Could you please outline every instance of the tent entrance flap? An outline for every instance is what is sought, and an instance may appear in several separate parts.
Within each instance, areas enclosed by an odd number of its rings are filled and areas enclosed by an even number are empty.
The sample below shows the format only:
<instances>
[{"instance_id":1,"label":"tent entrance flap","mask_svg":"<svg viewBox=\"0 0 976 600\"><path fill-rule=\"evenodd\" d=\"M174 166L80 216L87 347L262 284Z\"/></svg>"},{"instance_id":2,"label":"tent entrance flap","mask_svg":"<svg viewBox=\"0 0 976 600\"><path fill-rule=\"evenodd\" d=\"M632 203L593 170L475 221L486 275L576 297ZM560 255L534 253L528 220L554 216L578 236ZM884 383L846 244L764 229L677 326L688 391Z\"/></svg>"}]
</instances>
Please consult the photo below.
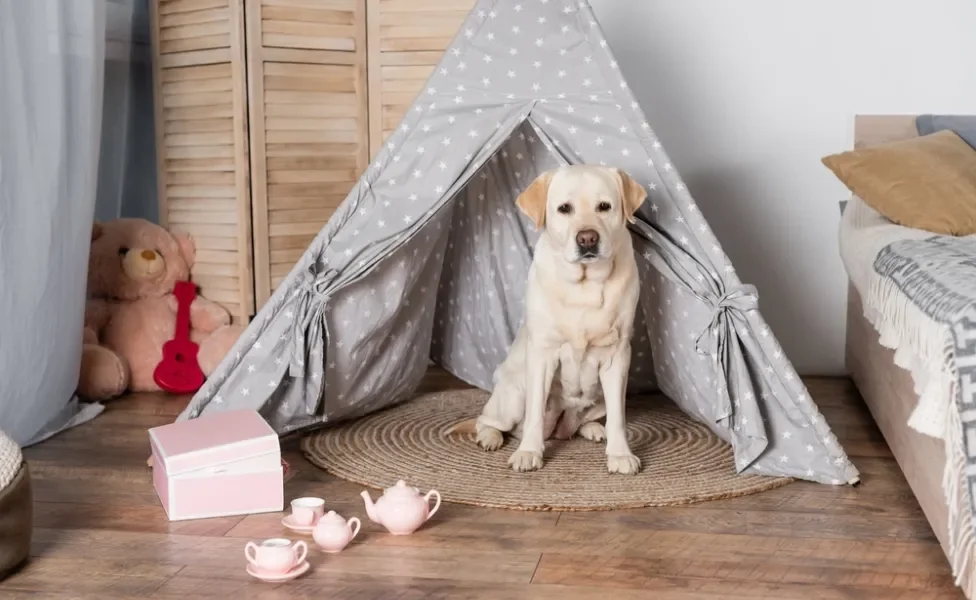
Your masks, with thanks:
<instances>
[{"instance_id":1,"label":"tent entrance flap","mask_svg":"<svg viewBox=\"0 0 976 600\"><path fill-rule=\"evenodd\" d=\"M334 308L326 317L328 329L333 333L328 342L323 409L317 416L325 420L357 416L408 398L414 391L425 373L432 341L439 340L446 323L443 314L438 315L437 300L454 287L441 281L444 270L455 250L477 242L478 233L471 234L473 239L458 241L454 225L467 223L457 207L472 198L471 187L482 185L490 169L485 163L498 154L513 132L521 128L532 104L525 106L502 106L486 111L488 117L479 120L471 132L486 131L476 152L448 161L442 157L430 165L444 180L451 179L451 184L434 187L434 193L422 207L417 218L411 217L409 206L399 225L393 226L389 235L377 241L370 260L352 258L346 265L354 265L344 284L336 287L332 294ZM366 200L392 210L393 205L383 189L370 184ZM422 203L424 197L412 191L407 197L407 203ZM423 179L424 169L417 167L411 174L411 179ZM470 371L481 373L485 366L472 361ZM396 164L405 160L400 154L387 158ZM339 253L331 253L331 261L343 263ZM437 343L439 347L457 347L452 344ZM379 216L384 227L386 216Z\"/></svg>"}]
</instances>

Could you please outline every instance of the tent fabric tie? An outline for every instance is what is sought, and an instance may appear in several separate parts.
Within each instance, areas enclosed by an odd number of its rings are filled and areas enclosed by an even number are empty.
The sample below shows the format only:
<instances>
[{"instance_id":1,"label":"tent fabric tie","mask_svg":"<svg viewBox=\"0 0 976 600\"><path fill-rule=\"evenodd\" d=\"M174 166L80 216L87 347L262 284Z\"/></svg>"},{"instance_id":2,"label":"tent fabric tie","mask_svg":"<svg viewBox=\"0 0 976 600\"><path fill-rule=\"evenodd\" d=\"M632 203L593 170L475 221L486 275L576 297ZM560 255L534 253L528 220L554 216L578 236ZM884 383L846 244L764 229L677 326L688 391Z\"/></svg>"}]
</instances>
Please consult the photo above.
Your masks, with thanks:
<instances>
[{"instance_id":1,"label":"tent fabric tie","mask_svg":"<svg viewBox=\"0 0 976 600\"><path fill-rule=\"evenodd\" d=\"M745 319L745 313L758 309L758 291L754 285L745 284L727 291L711 303L712 315L708 324L695 341L698 354L709 355L716 364L716 370L720 381L717 387L718 401L716 421L732 417L732 392L728 378L733 349L729 344L735 334L734 318Z\"/></svg>"},{"instance_id":2,"label":"tent fabric tie","mask_svg":"<svg viewBox=\"0 0 976 600\"><path fill-rule=\"evenodd\" d=\"M299 284L292 334L291 360L289 366L289 375L298 378L304 377L306 372L306 364L315 348L323 348L325 340L326 322L326 309L331 298L332 284L337 274L337 270L331 269L321 272L315 272L313 266ZM324 361L324 355L317 358Z\"/></svg>"}]
</instances>

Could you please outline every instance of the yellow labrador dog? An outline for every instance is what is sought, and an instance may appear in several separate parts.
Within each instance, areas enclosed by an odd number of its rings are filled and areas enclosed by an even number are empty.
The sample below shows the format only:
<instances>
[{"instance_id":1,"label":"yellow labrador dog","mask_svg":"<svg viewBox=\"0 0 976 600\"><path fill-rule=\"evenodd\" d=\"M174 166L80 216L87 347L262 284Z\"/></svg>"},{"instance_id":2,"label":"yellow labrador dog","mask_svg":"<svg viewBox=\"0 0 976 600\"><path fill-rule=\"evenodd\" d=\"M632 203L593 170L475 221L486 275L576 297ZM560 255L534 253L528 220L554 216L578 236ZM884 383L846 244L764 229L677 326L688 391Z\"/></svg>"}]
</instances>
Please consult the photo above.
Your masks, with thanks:
<instances>
[{"instance_id":1,"label":"yellow labrador dog","mask_svg":"<svg viewBox=\"0 0 976 600\"><path fill-rule=\"evenodd\" d=\"M521 440L508 462L515 471L532 471L543 467L544 440L554 437L568 439L576 433L598 443L605 439L609 473L637 474L641 461L631 452L626 436L625 397L631 353L631 338L639 291L638 271L627 223L646 197L646 191L625 173L613 168L582 165L560 167L543 173L517 198L518 207L542 230L528 275L525 318L505 361L497 368L495 389L475 424L477 443L486 450L496 450L504 444L503 433L510 433ZM606 416L606 427L597 421Z\"/></svg>"}]
</instances>

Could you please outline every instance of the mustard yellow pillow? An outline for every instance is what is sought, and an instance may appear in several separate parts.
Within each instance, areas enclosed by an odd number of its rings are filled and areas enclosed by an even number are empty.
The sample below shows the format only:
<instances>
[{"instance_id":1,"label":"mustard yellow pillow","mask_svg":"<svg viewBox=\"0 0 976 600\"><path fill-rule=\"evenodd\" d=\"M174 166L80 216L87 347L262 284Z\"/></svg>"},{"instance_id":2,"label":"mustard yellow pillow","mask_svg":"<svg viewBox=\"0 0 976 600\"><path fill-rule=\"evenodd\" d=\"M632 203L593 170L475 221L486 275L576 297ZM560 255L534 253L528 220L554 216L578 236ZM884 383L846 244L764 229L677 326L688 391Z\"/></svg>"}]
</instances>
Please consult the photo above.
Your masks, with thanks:
<instances>
[{"instance_id":1,"label":"mustard yellow pillow","mask_svg":"<svg viewBox=\"0 0 976 600\"><path fill-rule=\"evenodd\" d=\"M861 148L824 157L822 161L852 192L880 214L900 225L946 235L967 235L976 233L976 151L952 131L944 130L932 134L872 147Z\"/></svg>"}]
</instances>

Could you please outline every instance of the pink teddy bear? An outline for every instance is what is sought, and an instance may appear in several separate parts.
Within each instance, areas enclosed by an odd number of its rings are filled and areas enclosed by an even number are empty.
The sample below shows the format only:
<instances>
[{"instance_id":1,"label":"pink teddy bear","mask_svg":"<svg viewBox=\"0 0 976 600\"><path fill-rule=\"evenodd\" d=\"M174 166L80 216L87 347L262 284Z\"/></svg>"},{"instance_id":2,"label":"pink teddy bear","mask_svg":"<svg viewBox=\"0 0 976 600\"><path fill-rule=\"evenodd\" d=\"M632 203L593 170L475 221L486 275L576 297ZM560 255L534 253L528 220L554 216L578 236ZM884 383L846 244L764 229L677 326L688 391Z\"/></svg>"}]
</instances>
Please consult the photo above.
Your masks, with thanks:
<instances>
[{"instance_id":1,"label":"pink teddy bear","mask_svg":"<svg viewBox=\"0 0 976 600\"><path fill-rule=\"evenodd\" d=\"M161 391L152 374L162 357L162 345L174 336L177 307L177 301L172 292L177 281L188 279L196 254L194 242L188 234L172 233L146 220L121 218L93 225L88 273L88 299L85 316L84 343L78 394L89 400L103 400L115 397L127 391ZM197 296L190 307L191 339L200 345L198 359L204 374L209 376L243 332L243 327L232 324L228 311L215 302Z\"/></svg>"}]
</instances>

